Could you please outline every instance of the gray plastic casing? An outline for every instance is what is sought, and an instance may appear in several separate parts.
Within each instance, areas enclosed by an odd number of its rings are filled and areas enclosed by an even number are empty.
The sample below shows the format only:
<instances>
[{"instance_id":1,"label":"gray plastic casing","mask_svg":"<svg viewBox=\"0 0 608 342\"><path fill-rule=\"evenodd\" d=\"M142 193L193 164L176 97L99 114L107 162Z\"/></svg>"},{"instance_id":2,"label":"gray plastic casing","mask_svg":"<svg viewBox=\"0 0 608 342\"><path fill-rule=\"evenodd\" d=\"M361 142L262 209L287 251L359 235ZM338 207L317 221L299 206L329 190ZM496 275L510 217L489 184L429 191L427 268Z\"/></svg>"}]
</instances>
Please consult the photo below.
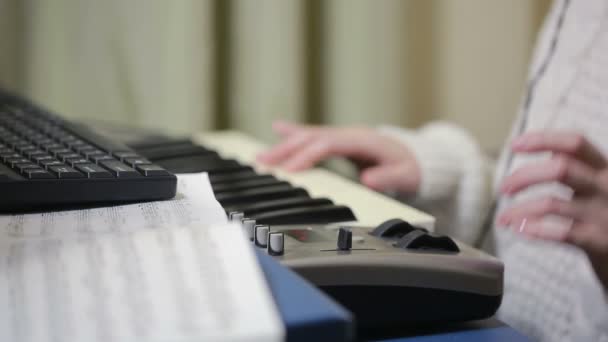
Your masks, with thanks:
<instances>
[{"instance_id":1,"label":"gray plastic casing","mask_svg":"<svg viewBox=\"0 0 608 342\"><path fill-rule=\"evenodd\" d=\"M337 228L320 225L289 225L287 226L271 226L271 232L285 232L285 250L283 255L274 257L317 286L378 286L415 287L448 290L490 296L501 296L503 292L503 284L504 264L496 258L455 240L460 252L456 253L426 250L421 251L411 250L394 247L395 240L380 238L368 234L373 228L367 227L347 226L353 233L352 249L348 251L337 250ZM313 235L312 241L306 241L305 235Z\"/></svg>"}]
</instances>

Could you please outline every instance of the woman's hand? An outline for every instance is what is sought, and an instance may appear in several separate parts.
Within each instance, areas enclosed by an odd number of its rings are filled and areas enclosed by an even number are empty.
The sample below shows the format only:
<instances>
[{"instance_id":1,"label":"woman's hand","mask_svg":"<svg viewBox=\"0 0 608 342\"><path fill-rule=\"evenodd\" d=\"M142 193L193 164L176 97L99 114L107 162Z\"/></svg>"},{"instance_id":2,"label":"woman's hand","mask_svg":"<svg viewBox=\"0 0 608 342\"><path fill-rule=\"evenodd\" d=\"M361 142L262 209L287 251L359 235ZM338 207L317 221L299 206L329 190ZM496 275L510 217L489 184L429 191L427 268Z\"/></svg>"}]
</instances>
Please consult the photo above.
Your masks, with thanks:
<instances>
[{"instance_id":1,"label":"woman's hand","mask_svg":"<svg viewBox=\"0 0 608 342\"><path fill-rule=\"evenodd\" d=\"M548 160L524 166L518 169L504 180L500 191L507 195L513 195L531 186L548 182L559 182L571 188L574 192L572 200L565 200L554 197L545 197L514 205L500 214L497 223L502 226L509 226L532 237L566 243L576 246L585 251L604 287L608 289L608 160L580 134L563 132L537 132L523 134L514 140L512 147L514 153L553 152L553 157ZM542 219L547 215L556 215L572 220L571 228L560 232L543 229Z\"/></svg>"},{"instance_id":2,"label":"woman's hand","mask_svg":"<svg viewBox=\"0 0 608 342\"><path fill-rule=\"evenodd\" d=\"M281 136L282 141L271 149L258 155L258 161L269 165L281 166L290 171L297 171L310 168L322 161L332 157L346 157L355 163L361 171L360 179L363 184L375 190L382 191L394 190L403 193L412 193L417 191L421 178L419 166L412 152L399 141L381 134L373 129L365 127L343 127L311 126L282 122L278 122L273 125L273 130Z\"/></svg>"}]
</instances>

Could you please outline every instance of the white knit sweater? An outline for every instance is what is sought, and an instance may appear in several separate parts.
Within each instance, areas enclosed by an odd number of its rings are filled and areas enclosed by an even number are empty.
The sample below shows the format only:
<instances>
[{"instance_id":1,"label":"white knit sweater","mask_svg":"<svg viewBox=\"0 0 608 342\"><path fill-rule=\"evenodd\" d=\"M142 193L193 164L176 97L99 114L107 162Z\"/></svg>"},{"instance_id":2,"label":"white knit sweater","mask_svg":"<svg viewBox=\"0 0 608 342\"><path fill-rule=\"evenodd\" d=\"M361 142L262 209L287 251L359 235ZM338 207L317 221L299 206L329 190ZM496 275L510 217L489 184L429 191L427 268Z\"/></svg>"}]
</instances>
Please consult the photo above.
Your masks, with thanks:
<instances>
[{"instance_id":1,"label":"white knit sweater","mask_svg":"<svg viewBox=\"0 0 608 342\"><path fill-rule=\"evenodd\" d=\"M525 110L520 112L509 140L524 131L539 130L573 130L582 132L608 156L608 0L588 0L574 1L560 0L555 2L540 34L530 71L531 77L537 74L542 64L549 60L548 67L536 86L524 128L517 130ZM576 248L556 243L532 240L501 229L493 229L491 238L494 245L492 249L505 263L505 293L498 317L534 340L547 341L608 341L608 296L592 269L585 254ZM498 195L497 188L504 176L525 163L547 158L546 154L510 156L511 151L505 147L496 169L487 162L475 141L463 130L447 123L432 123L415 132L391 127L384 127L383 131L398 138L412 148L422 168L422 185L412 204L437 216L437 228L470 244L477 238L493 201L498 200L497 213L506 207L509 200ZM513 198L513 202L551 192L568 196L568 190L555 184L534 187ZM551 42L557 31L558 41L554 54L549 58ZM562 30L557 30L558 18L563 14Z\"/></svg>"}]
</instances>

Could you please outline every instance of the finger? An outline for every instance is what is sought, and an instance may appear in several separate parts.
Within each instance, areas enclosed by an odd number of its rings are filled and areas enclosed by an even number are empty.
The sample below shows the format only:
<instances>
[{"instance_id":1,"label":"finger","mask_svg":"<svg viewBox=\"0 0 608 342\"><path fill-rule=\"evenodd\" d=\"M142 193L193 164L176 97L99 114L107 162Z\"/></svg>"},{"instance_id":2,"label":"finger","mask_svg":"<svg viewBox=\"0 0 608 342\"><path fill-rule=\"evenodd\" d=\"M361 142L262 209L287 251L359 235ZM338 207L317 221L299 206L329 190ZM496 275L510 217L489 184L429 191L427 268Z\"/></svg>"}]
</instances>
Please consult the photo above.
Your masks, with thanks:
<instances>
[{"instance_id":1,"label":"finger","mask_svg":"<svg viewBox=\"0 0 608 342\"><path fill-rule=\"evenodd\" d=\"M306 129L306 126L291 122L279 120L272 123L272 130L280 136L280 137L285 138L303 129Z\"/></svg>"},{"instance_id":2,"label":"finger","mask_svg":"<svg viewBox=\"0 0 608 342\"><path fill-rule=\"evenodd\" d=\"M595 190L596 186L594 182L596 173L588 166L577 160L564 156L524 166L518 169L512 174L505 179L501 187L501 191L506 194L514 194L530 186L542 183L551 182L560 182L572 188L574 191L583 193Z\"/></svg>"},{"instance_id":3,"label":"finger","mask_svg":"<svg viewBox=\"0 0 608 342\"><path fill-rule=\"evenodd\" d=\"M608 231L605 227L594 224L583 222L575 222L570 230L564 234L562 241L571 244L580 248L587 252L590 255L599 255L608 253Z\"/></svg>"},{"instance_id":4,"label":"finger","mask_svg":"<svg viewBox=\"0 0 608 342\"><path fill-rule=\"evenodd\" d=\"M580 221L574 221L568 225L564 225L552 224L542 219L525 219L509 226L511 230L524 236L542 240L566 243L580 248L587 253L590 257L604 256L608 255L608 233L604 227Z\"/></svg>"},{"instance_id":5,"label":"finger","mask_svg":"<svg viewBox=\"0 0 608 342\"><path fill-rule=\"evenodd\" d=\"M569 201L552 196L548 196L540 199L532 200L516 204L500 213L497 220L497 223L502 226L510 225L515 222L519 222L526 218L529 219L539 219L547 215L556 215L573 219L583 219L585 215L583 206L577 200Z\"/></svg>"},{"instance_id":6,"label":"finger","mask_svg":"<svg viewBox=\"0 0 608 342\"><path fill-rule=\"evenodd\" d=\"M584 136L579 133L563 132L531 132L520 135L512 143L512 147L515 152L536 152L547 151L566 154L573 158L577 159L595 168L604 168L607 164L606 159Z\"/></svg>"},{"instance_id":7,"label":"finger","mask_svg":"<svg viewBox=\"0 0 608 342\"><path fill-rule=\"evenodd\" d=\"M304 145L296 153L292 153L289 157L284 160L282 167L289 171L299 171L314 167L318 163L333 156L338 154L339 148L338 146L342 143L340 136L318 135L314 141L310 141Z\"/></svg>"},{"instance_id":8,"label":"finger","mask_svg":"<svg viewBox=\"0 0 608 342\"><path fill-rule=\"evenodd\" d=\"M264 152L258 154L257 159L259 162L271 165L276 165L285 161L295 154L305 146L315 139L316 137L314 133L310 131L303 130L293 134L284 141Z\"/></svg>"},{"instance_id":9,"label":"finger","mask_svg":"<svg viewBox=\"0 0 608 342\"><path fill-rule=\"evenodd\" d=\"M543 219L534 219L525 219L508 226L509 229L524 236L532 238L559 242L563 242L567 233L571 230L571 226L563 224L562 225L552 224Z\"/></svg>"},{"instance_id":10,"label":"finger","mask_svg":"<svg viewBox=\"0 0 608 342\"><path fill-rule=\"evenodd\" d=\"M379 191L384 191L395 190L402 193L416 193L419 182L419 173L410 165L403 163L394 165L382 166L367 169L361 173L360 178L361 183L372 189Z\"/></svg>"}]
</instances>

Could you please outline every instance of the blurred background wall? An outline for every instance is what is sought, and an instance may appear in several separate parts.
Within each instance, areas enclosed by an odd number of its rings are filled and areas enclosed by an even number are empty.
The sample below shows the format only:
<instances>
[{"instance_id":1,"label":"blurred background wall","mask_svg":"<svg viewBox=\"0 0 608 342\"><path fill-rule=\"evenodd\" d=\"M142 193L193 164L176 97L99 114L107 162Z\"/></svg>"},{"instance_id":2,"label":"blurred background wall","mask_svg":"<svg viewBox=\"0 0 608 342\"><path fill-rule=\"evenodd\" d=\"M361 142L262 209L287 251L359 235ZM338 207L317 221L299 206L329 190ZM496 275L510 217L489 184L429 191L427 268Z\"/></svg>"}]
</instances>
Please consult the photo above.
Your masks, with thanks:
<instances>
[{"instance_id":1,"label":"blurred background wall","mask_svg":"<svg viewBox=\"0 0 608 342\"><path fill-rule=\"evenodd\" d=\"M206 129L233 128L242 130L271 141L270 123L278 118L317 123L344 124L373 124L387 123L414 127L436 119L447 119L465 126L477 137L488 152L495 153L502 143L519 102L525 81L527 64L536 35L550 0L174 0L0 0L0 84L31 97L56 111L72 118L106 120L181 134Z\"/></svg>"}]
</instances>

